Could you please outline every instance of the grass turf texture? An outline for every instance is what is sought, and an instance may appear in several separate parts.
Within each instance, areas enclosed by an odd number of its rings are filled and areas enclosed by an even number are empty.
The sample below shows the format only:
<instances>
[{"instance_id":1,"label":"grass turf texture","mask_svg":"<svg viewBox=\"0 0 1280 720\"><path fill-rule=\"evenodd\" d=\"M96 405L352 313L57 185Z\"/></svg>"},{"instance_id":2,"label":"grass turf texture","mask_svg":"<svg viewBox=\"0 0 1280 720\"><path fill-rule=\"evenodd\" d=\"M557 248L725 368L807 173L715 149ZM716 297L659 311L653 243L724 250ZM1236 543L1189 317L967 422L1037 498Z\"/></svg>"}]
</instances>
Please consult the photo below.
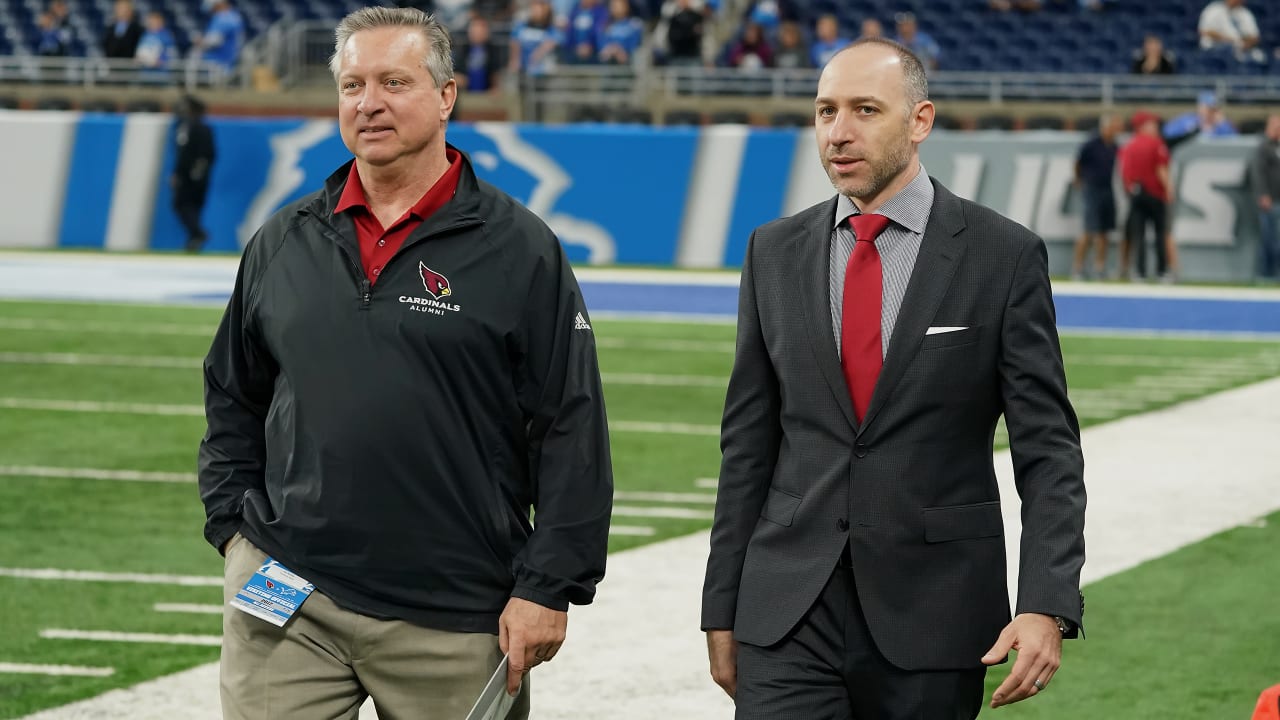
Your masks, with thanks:
<instances>
[{"instance_id":1,"label":"grass turf texture","mask_svg":"<svg viewBox=\"0 0 1280 720\"><path fill-rule=\"evenodd\" d=\"M1241 528L1096 584L1089 590L1089 632L1095 639L1067 645L1064 668L1045 697L1002 711L1013 717L1240 717L1262 686L1278 622L1265 627L1280 580L1274 549L1280 517L1265 528ZM200 362L220 315L220 309L99 304L0 302L0 398L169 404L200 406ZM153 602L218 603L219 588L0 579L0 662L112 666L117 674L104 678L0 674L0 718L14 717L216 659L216 648L39 639L40 628L218 634L218 616L153 613ZM222 560L201 539L202 514L194 485L0 476L0 566L217 576ZM1063 337L1072 396L1085 426L1280 374L1280 343L1076 336ZM732 358L733 325L595 319L610 420L717 426ZM0 409L0 464L193 473L202 417ZM618 491L701 492L693 482L718 473L717 436L614 431L612 442ZM612 536L609 549L616 551L706 528L707 520L617 517L614 524L652 526L654 536ZM187 358L189 367L168 368L57 364L12 353ZM683 376L694 385L650 384L653 375ZM710 504L666 503L670 506L710 511ZM80 357L89 363L118 362L115 358ZM989 693L1004 670L992 671ZM619 505L659 505L629 500Z\"/></svg>"}]
</instances>

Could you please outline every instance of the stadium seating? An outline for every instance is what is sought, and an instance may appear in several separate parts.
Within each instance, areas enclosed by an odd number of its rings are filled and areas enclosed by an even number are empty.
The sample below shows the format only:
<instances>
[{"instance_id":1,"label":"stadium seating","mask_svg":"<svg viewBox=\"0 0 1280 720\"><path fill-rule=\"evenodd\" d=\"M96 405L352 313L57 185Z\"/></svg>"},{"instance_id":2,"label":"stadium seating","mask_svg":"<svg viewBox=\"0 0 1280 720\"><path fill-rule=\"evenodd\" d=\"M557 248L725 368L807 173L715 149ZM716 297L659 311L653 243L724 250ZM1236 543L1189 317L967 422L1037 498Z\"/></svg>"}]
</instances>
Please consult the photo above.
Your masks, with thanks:
<instances>
[{"instance_id":1,"label":"stadium seating","mask_svg":"<svg viewBox=\"0 0 1280 720\"><path fill-rule=\"evenodd\" d=\"M272 23L282 19L320 19L336 21L348 12L369 3L353 0L277 0L270 2L255 0L233 0L233 4L243 15L248 36L253 37L264 32ZM20 55L33 53L37 34L37 19L47 4L46 0L0 0L0 55ZM69 54L74 56L101 57L101 37L104 29L112 17L112 0L80 0L70 3L72 14L70 22L72 40ZM192 36L203 31L208 16L202 12L200 0L134 0L140 21L149 10L159 10L165 13L178 46L185 53L190 48Z\"/></svg>"}]
</instances>

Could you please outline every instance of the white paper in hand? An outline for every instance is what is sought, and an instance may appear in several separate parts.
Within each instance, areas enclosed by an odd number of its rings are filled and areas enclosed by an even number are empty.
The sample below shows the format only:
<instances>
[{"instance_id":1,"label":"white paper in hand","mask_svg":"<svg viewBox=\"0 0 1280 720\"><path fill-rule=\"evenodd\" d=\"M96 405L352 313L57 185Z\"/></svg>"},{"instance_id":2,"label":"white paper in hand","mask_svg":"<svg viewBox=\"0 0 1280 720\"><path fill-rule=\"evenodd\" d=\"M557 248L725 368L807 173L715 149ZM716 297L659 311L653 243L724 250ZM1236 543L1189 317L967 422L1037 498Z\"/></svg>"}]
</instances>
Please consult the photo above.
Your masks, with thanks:
<instances>
[{"instance_id":1,"label":"white paper in hand","mask_svg":"<svg viewBox=\"0 0 1280 720\"><path fill-rule=\"evenodd\" d=\"M508 671L508 659L505 655L481 693L465 720L504 720L514 704L516 698L507 693L506 686Z\"/></svg>"}]
</instances>

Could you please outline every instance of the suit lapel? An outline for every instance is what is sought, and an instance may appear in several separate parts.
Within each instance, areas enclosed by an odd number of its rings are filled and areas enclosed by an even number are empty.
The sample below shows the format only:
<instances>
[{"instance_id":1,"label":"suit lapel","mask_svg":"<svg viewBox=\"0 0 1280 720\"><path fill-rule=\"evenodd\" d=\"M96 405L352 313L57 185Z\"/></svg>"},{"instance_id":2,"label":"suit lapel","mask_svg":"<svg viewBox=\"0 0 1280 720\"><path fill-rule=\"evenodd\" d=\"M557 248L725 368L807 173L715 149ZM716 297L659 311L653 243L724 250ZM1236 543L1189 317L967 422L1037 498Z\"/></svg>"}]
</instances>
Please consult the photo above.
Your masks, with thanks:
<instances>
[{"instance_id":1,"label":"suit lapel","mask_svg":"<svg viewBox=\"0 0 1280 720\"><path fill-rule=\"evenodd\" d=\"M961 233L965 227L963 213L959 199L934 180L935 197L921 245L890 340L885 360L860 431L865 431L892 393L918 348L950 284L956 268L965 251L966 241Z\"/></svg>"},{"instance_id":2,"label":"suit lapel","mask_svg":"<svg viewBox=\"0 0 1280 720\"><path fill-rule=\"evenodd\" d=\"M836 205L836 197L823 205L817 213L806 221L802 236L797 238L792 250L799 259L796 267L800 277L794 286L800 290L809 340L822 374L849 424L856 428L852 404L835 345L829 296L830 260L830 238Z\"/></svg>"}]
</instances>

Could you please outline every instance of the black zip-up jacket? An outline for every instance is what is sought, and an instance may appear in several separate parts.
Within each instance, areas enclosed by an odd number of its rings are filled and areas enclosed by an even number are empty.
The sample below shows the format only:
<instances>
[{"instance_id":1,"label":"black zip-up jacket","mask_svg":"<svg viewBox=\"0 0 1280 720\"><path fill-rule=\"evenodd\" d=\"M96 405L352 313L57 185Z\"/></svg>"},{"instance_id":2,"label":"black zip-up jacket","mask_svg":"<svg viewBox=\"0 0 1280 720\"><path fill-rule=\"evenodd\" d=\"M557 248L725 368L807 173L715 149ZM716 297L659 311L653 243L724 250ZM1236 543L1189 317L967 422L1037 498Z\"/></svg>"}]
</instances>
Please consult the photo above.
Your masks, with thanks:
<instances>
[{"instance_id":1,"label":"black zip-up jacket","mask_svg":"<svg viewBox=\"0 0 1280 720\"><path fill-rule=\"evenodd\" d=\"M205 538L218 548L237 531L349 610L451 631L496 633L498 616L513 595L559 610L590 602L604 570L613 492L608 436L593 334L580 290L556 236L534 214L494 187L477 179L466 156L455 197L415 229L371 286L362 269L353 220L334 213L350 164L329 176L324 189L280 210L263 225L244 252L231 299L204 365L207 432L199 452L199 486L207 517Z\"/></svg>"}]
</instances>

